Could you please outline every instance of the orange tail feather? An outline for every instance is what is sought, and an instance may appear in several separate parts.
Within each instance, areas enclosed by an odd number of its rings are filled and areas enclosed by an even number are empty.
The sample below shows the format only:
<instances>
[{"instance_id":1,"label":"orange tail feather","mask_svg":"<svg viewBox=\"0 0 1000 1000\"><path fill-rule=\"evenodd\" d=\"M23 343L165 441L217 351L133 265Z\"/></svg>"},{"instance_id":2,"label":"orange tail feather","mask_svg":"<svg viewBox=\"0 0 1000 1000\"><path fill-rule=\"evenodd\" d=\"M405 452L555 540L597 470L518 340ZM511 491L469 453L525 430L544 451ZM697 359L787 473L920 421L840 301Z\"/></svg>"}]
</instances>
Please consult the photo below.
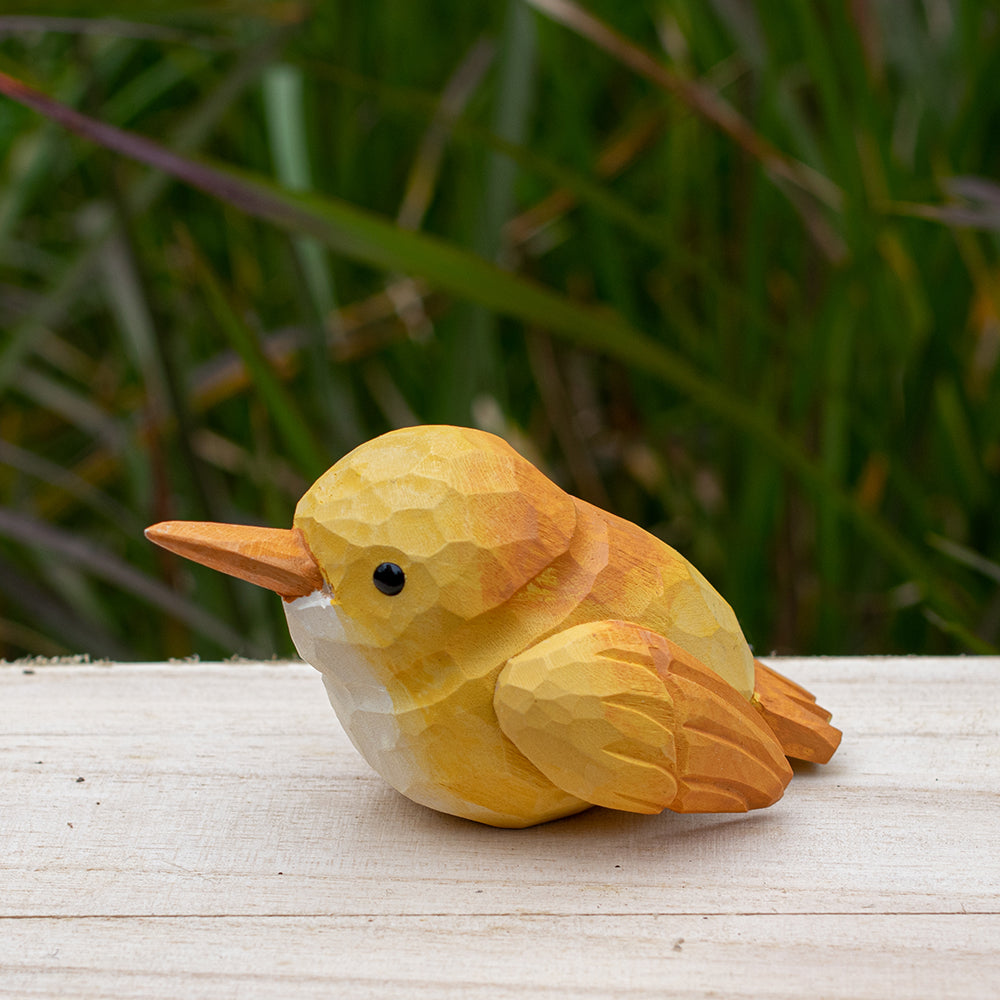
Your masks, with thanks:
<instances>
[{"instance_id":1,"label":"orange tail feather","mask_svg":"<svg viewBox=\"0 0 1000 1000\"><path fill-rule=\"evenodd\" d=\"M786 756L817 763L827 763L840 744L842 733L828 723L832 715L817 704L813 695L795 683L755 660L755 690L752 702L776 736Z\"/></svg>"}]
</instances>

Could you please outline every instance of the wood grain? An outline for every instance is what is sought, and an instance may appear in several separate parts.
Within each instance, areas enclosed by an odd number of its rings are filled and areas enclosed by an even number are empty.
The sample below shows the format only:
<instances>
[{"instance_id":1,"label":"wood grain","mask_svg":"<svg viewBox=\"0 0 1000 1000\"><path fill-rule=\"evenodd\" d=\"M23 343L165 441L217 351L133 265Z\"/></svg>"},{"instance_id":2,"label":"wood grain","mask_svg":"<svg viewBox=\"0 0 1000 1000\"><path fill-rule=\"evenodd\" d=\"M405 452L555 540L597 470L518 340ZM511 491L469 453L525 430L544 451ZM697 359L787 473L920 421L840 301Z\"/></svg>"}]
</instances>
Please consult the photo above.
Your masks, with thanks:
<instances>
[{"instance_id":1,"label":"wood grain","mask_svg":"<svg viewBox=\"0 0 1000 1000\"><path fill-rule=\"evenodd\" d=\"M686 651L663 637L625 621L585 623L561 632L510 659L497 680L494 706L502 731L554 784L587 802L635 813L656 814L665 808L681 813L727 813L767 807L780 799L793 774L782 749L760 712L730 685Z\"/></svg>"},{"instance_id":2,"label":"wood grain","mask_svg":"<svg viewBox=\"0 0 1000 1000\"><path fill-rule=\"evenodd\" d=\"M752 702L780 743L785 754L798 760L825 764L830 760L841 741L842 733L830 724L831 713L819 705L811 693L784 676L755 661L755 688Z\"/></svg>"},{"instance_id":3,"label":"wood grain","mask_svg":"<svg viewBox=\"0 0 1000 1000\"><path fill-rule=\"evenodd\" d=\"M770 809L740 816L646 816L597 810L523 831L495 829L425 810L391 791L355 753L329 710L318 674L301 664L56 665L0 667L0 759L3 771L0 850L0 997L566 996L886 997L989 997L1000 983L1000 784L1000 659L795 660L771 663L815 692L842 724L845 741L830 765L801 765L784 798Z\"/></svg>"},{"instance_id":4,"label":"wood grain","mask_svg":"<svg viewBox=\"0 0 1000 1000\"><path fill-rule=\"evenodd\" d=\"M323 585L321 572L297 529L279 529L263 527L188 521L168 521L150 526L144 531L147 539L172 552L212 568L274 591L287 599L307 595Z\"/></svg>"},{"instance_id":5,"label":"wood grain","mask_svg":"<svg viewBox=\"0 0 1000 1000\"><path fill-rule=\"evenodd\" d=\"M511 659L580 625L616 619L669 638L749 701L754 689L754 660L732 609L683 556L641 528L568 495L500 437L470 428L427 425L397 429L358 446L321 476L298 501L294 522L330 589L284 604L290 635L300 656L322 672L335 713L363 757L390 785L415 802L458 816L501 827L521 828L578 813L591 803L622 808L635 801L641 813L663 808L662 793L633 795L634 753L651 751L655 767L662 763L659 745L644 750L634 741L623 755L601 754L602 788L589 798L576 783L560 784L552 774L580 776L595 762L570 739L549 744L548 768L498 727L494 699L499 675ZM730 778L751 787L735 798L709 779L705 795L684 794L697 778L694 770L676 800L687 811L725 810L777 797L773 774L757 789L760 768L738 766ZM388 595L374 579L378 566L392 565L400 586ZM697 756L696 769L717 777L724 754ZM714 721L718 701L709 695L703 715ZM585 686L570 693L573 703L591 698ZM512 703L506 702L506 719L516 723ZM756 757L760 743L751 741L749 757ZM662 734L682 745L684 734ZM791 774L782 761L783 784Z\"/></svg>"}]
</instances>

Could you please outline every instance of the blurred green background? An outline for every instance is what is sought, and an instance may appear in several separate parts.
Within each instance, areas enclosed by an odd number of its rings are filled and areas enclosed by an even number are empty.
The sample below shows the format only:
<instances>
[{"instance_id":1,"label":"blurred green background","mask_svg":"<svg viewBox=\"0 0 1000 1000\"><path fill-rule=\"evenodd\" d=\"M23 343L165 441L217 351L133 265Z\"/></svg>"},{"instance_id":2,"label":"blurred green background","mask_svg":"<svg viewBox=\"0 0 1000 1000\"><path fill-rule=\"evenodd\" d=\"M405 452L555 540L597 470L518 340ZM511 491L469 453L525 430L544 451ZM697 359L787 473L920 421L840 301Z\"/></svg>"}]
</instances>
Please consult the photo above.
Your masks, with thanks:
<instances>
[{"instance_id":1,"label":"blurred green background","mask_svg":"<svg viewBox=\"0 0 1000 1000\"><path fill-rule=\"evenodd\" d=\"M144 542L143 526L172 517L288 525L298 497L317 474L362 440L419 421L473 424L504 435L569 491L642 524L690 557L733 605L756 652L819 654L989 651L1000 645L1000 270L1000 19L995 4L970 0L662 0L650 2L342 0L243 4L6 3L0 18L0 253L0 656L77 654L132 659L292 652L277 597L181 561Z\"/></svg>"}]
</instances>

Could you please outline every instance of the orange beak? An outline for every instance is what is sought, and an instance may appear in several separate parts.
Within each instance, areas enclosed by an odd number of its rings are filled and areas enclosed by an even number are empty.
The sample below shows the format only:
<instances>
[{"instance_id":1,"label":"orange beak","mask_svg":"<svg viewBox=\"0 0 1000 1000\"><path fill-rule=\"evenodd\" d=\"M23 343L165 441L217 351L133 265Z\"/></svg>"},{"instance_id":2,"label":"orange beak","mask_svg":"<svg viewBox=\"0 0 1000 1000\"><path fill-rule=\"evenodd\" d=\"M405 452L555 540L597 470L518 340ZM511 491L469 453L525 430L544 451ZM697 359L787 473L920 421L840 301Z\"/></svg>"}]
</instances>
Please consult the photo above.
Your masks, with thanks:
<instances>
[{"instance_id":1,"label":"orange beak","mask_svg":"<svg viewBox=\"0 0 1000 1000\"><path fill-rule=\"evenodd\" d=\"M146 528L145 536L157 545L199 563L274 591L287 600L307 595L323 586L323 576L299 529L276 529L206 522L168 521Z\"/></svg>"}]
</instances>

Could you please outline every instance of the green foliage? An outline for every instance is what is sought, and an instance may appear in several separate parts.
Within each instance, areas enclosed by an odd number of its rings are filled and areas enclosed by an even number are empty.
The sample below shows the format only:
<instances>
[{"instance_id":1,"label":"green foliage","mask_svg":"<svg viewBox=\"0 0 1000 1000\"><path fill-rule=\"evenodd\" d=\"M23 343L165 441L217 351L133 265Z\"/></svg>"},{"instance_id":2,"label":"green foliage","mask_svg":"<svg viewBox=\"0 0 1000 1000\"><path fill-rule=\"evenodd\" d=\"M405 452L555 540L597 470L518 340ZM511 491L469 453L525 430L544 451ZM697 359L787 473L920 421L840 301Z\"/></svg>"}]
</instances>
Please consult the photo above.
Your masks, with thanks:
<instances>
[{"instance_id":1,"label":"green foliage","mask_svg":"<svg viewBox=\"0 0 1000 1000\"><path fill-rule=\"evenodd\" d=\"M507 436L569 490L645 525L689 556L730 600L759 652L955 652L1000 645L1000 269L1000 188L991 182L1000 154L1000 18L984 3L736 3L576 4L518 0L499 5L374 0L367 4L224 3L107 19L108 6L63 4L63 18L0 14L0 235L0 656L83 651L122 658L291 651L274 596L176 560L143 541L143 525L172 517L288 525L297 497L322 468L367 437L412 422L474 423Z\"/></svg>"}]
</instances>

